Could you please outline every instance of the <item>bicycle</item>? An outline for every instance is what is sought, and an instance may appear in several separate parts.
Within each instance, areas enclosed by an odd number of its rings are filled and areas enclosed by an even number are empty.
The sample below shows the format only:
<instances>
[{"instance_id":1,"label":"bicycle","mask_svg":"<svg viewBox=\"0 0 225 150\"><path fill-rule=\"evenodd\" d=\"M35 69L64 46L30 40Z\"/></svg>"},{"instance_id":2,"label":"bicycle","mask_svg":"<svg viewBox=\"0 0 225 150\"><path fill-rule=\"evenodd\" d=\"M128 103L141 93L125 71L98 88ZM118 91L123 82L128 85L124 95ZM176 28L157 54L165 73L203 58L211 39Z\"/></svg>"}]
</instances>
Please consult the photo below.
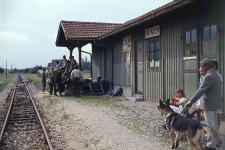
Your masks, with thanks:
<instances>
[{"instance_id":1,"label":"bicycle","mask_svg":"<svg viewBox=\"0 0 225 150\"><path fill-rule=\"evenodd\" d=\"M164 135L166 130L167 131L168 131L165 123L161 122L159 123L157 123L154 127L154 135L158 137L160 137Z\"/></svg>"}]
</instances>

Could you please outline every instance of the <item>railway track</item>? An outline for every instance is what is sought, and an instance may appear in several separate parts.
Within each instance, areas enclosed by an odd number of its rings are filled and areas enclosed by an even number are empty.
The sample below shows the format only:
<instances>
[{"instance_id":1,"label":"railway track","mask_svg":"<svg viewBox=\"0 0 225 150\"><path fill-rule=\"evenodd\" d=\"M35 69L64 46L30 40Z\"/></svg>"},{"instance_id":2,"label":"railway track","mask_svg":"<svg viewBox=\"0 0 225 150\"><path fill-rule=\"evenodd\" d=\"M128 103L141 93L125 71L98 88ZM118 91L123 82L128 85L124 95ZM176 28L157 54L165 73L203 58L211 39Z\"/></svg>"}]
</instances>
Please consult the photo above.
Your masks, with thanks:
<instances>
[{"instance_id":1,"label":"railway track","mask_svg":"<svg viewBox=\"0 0 225 150\"><path fill-rule=\"evenodd\" d=\"M4 123L1 123L0 126L1 131L0 136L0 149L18 149L25 150L36 149L51 150L53 149L45 128L40 116L33 101L32 97L27 86L25 81L24 83L20 75L18 75L18 81L15 85L14 89L10 92L9 96L11 98L10 103L6 104L6 105L8 109L6 114L5 112L5 119ZM3 113L2 111L1 114Z\"/></svg>"}]
</instances>

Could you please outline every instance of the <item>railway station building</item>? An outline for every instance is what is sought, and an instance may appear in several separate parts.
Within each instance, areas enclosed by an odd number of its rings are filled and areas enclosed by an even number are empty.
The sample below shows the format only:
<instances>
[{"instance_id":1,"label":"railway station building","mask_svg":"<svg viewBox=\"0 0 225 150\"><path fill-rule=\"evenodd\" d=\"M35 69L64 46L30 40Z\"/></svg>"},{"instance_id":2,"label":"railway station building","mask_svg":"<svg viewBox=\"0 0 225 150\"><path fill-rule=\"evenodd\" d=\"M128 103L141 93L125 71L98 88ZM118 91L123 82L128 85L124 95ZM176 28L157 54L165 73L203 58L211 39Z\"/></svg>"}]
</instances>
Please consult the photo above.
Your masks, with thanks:
<instances>
[{"instance_id":1,"label":"railway station building","mask_svg":"<svg viewBox=\"0 0 225 150\"><path fill-rule=\"evenodd\" d=\"M120 24L91 22L67 21L62 20L59 25L58 33L56 41L56 46L67 47L72 55L73 49L78 46L79 54L81 59L82 47L88 43L92 43L92 78L96 81L98 77L107 78L110 83L110 89L115 89L119 87L123 87L123 96L132 96L136 94L142 95L145 100L154 101L165 100L171 95L175 95L175 91L178 87L184 89L186 96L188 100L192 97L199 87L199 73L200 61L205 58L217 59L219 63L219 71L223 78L223 82L221 86L221 96L222 104L221 108L224 117L225 99L225 89L224 85L225 67L225 55L224 51L225 47L225 0L174 0L169 3L164 5L138 17Z\"/></svg>"}]
</instances>

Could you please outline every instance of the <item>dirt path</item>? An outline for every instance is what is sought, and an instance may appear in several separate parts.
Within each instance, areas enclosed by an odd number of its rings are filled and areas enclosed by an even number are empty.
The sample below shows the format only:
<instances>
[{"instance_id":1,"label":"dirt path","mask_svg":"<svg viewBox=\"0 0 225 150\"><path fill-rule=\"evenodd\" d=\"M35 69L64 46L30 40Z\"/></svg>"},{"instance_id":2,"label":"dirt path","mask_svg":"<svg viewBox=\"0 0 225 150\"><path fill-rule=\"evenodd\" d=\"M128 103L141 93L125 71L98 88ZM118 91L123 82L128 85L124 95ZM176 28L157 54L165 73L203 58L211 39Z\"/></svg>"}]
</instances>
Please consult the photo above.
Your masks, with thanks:
<instances>
[{"instance_id":1,"label":"dirt path","mask_svg":"<svg viewBox=\"0 0 225 150\"><path fill-rule=\"evenodd\" d=\"M50 116L48 124L52 129L56 128L56 132L63 134L63 138L67 145L66 149L122 149L130 149L131 150L144 149L142 150L151 148L152 150L165 149L165 145L160 144L159 139L154 137L153 135L151 139L148 136L148 131L146 131L146 135L135 133L132 129L130 130L125 126L120 124L118 118L114 114L118 112L114 112L119 110L108 109L105 107L89 106L80 104L73 100L64 99L63 97L57 98L49 108L49 100L41 100L42 94L36 94L37 98L40 100L38 103L45 107L45 115L49 114ZM125 114L128 112L118 111ZM56 98L51 96L54 100Z\"/></svg>"}]
</instances>

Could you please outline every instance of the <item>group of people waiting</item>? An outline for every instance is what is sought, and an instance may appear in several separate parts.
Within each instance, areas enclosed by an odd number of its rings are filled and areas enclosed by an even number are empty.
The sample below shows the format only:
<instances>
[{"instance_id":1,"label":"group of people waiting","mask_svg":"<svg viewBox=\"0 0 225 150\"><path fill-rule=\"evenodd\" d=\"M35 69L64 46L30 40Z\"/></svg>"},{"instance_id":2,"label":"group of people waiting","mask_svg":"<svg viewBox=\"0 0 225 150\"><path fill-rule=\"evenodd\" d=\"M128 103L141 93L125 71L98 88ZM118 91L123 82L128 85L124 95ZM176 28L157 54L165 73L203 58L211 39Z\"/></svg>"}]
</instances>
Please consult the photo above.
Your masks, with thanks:
<instances>
[{"instance_id":1,"label":"group of people waiting","mask_svg":"<svg viewBox=\"0 0 225 150\"><path fill-rule=\"evenodd\" d=\"M64 90L66 85L71 82L73 83L73 92L75 97L80 96L79 82L82 80L80 79L84 77L83 76L82 72L78 69L79 67L75 59L74 60L74 56L71 56L69 60L67 60L65 54L63 57L63 63L61 68L58 61L56 61L56 66L50 68L50 72L48 73L49 81L48 83L50 88L50 95L54 94L56 97L58 91L61 97ZM42 92L43 94L46 86L46 70L47 69L43 68L43 72L41 76L42 80Z\"/></svg>"},{"instance_id":2,"label":"group of people waiting","mask_svg":"<svg viewBox=\"0 0 225 150\"><path fill-rule=\"evenodd\" d=\"M201 113L203 113L206 124L206 125L210 127L218 133L218 132L220 125L220 117L221 95L221 85L223 81L221 75L218 71L218 62L217 60L213 60L206 58L201 61L199 71L201 76L200 79L199 84L199 88L194 95L189 101L186 100L185 95L183 89L177 89L176 92L176 99L180 100L175 105L170 107L177 113L182 113L185 106L189 108L193 105L193 106L197 108L197 119L200 123L201 119ZM219 145L219 143L212 136L208 135L207 136L207 144L205 149L208 150L215 150Z\"/></svg>"}]
</instances>

